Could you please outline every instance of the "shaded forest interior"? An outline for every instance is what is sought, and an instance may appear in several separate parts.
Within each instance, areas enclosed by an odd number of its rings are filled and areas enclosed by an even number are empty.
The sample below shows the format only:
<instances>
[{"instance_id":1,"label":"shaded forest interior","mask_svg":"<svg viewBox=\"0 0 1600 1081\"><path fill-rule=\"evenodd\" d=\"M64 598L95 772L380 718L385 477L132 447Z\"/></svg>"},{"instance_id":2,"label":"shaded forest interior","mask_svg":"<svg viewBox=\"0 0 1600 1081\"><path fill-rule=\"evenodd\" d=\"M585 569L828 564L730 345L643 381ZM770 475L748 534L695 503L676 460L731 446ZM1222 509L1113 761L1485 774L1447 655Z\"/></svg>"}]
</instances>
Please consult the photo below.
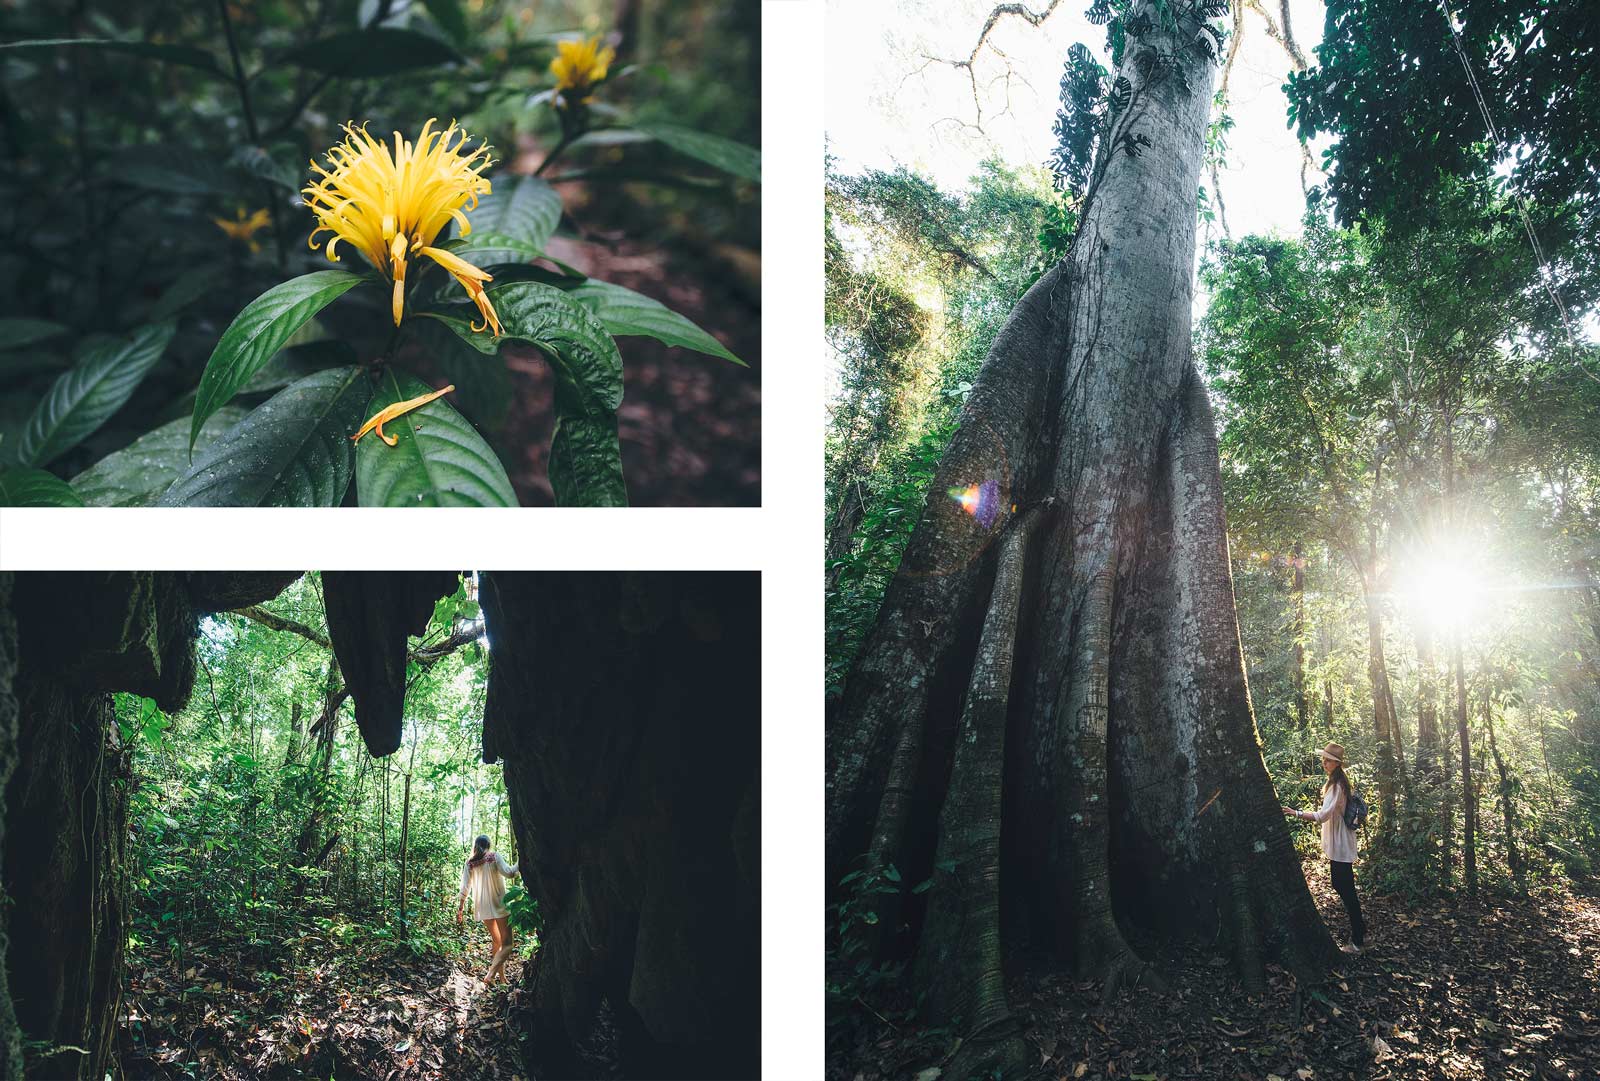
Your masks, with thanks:
<instances>
[{"instance_id":1,"label":"shaded forest interior","mask_svg":"<svg viewBox=\"0 0 1600 1081\"><path fill-rule=\"evenodd\" d=\"M1059 60L1060 105L1045 167L1005 160L980 124L1009 106L1019 40L1064 6L973 5L971 33L952 54L933 28L892 42L910 79L954 69L964 132L995 153L955 187L911 166L830 162L825 191L826 332L834 379L826 447L828 1076L839 1079L1110 1078L1591 1078L1600 1066L1600 351L1595 344L1600 147L1582 113L1599 105L1593 81L1573 77L1600 49L1591 12L1574 0L1403 5L1327 0L1321 42L1295 40L1287 4L1095 0L1085 15L1093 34ZM1304 216L1258 236L1230 231L1219 179L1230 159L1230 76L1247 26L1268 39L1306 166ZM1354 873L1373 939L1354 956L1317 833L1281 813L1320 805L1319 747L1344 746L1356 788L1371 806Z\"/></svg>"},{"instance_id":2,"label":"shaded forest interior","mask_svg":"<svg viewBox=\"0 0 1600 1081\"><path fill-rule=\"evenodd\" d=\"M681 574L230 573L0 575L0 766L5 783L6 986L0 986L5 1077L749 1077L759 1072L759 599L757 575ZM484 925L454 920L462 869L479 832L521 870L505 896L515 939L505 985L482 985L492 948Z\"/></svg>"}]
</instances>

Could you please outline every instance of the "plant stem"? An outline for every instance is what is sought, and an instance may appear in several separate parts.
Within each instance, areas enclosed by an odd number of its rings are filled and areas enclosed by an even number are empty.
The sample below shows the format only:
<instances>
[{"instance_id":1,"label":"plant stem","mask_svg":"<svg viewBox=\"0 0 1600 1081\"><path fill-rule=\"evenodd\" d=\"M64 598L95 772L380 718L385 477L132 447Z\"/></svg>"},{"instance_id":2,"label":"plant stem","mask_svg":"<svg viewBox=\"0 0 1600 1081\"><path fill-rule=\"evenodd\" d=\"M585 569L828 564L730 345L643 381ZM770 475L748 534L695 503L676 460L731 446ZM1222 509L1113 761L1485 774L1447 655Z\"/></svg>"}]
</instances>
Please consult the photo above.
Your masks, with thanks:
<instances>
[{"instance_id":1,"label":"plant stem","mask_svg":"<svg viewBox=\"0 0 1600 1081\"><path fill-rule=\"evenodd\" d=\"M564 131L561 138L556 145L536 169L532 175L541 176L545 171L566 148L578 137L570 132Z\"/></svg>"},{"instance_id":2,"label":"plant stem","mask_svg":"<svg viewBox=\"0 0 1600 1081\"><path fill-rule=\"evenodd\" d=\"M233 70L235 84L239 95L247 132L253 146L261 147L261 137L252 105L228 5L228 0L217 0ZM269 184L264 181L259 186L272 224L279 267L286 267L287 257L286 243L273 192Z\"/></svg>"}]
</instances>

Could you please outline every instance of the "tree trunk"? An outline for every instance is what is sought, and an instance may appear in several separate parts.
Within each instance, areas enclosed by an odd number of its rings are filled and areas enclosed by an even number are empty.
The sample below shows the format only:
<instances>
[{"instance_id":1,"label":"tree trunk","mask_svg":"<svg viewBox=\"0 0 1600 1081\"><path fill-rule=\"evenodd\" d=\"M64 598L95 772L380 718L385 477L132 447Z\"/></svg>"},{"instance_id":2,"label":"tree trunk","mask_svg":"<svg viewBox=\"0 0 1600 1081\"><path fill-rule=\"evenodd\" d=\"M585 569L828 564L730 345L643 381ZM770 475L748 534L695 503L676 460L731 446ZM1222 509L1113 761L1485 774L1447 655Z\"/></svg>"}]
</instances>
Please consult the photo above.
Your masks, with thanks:
<instances>
[{"instance_id":1,"label":"tree trunk","mask_svg":"<svg viewBox=\"0 0 1600 1081\"><path fill-rule=\"evenodd\" d=\"M1475 838L1476 828L1476 802L1473 791L1468 725L1467 698L1460 631L1454 633L1453 654L1457 692L1457 706L1456 715L1462 773L1464 837L1463 843L1464 877L1469 894L1476 894L1478 885Z\"/></svg>"},{"instance_id":2,"label":"tree trunk","mask_svg":"<svg viewBox=\"0 0 1600 1081\"><path fill-rule=\"evenodd\" d=\"M18 644L16 619L11 605L14 577L11 573L0 572L0 862L4 859L7 815L3 803L3 797L17 760L18 704L13 688L18 664ZM7 964L0 964L0 1078L4 1081L20 1081L23 1069L22 1036L13 1005ZM0 906L0 957L10 957L8 905Z\"/></svg>"},{"instance_id":3,"label":"tree trunk","mask_svg":"<svg viewBox=\"0 0 1600 1081\"><path fill-rule=\"evenodd\" d=\"M407 771L404 787L399 879L399 917L403 931L407 927L406 904L406 884L408 864L409 820L409 799L411 783L411 774Z\"/></svg>"},{"instance_id":4,"label":"tree trunk","mask_svg":"<svg viewBox=\"0 0 1600 1081\"><path fill-rule=\"evenodd\" d=\"M1394 740L1395 727L1392 717L1392 698L1385 655L1381 603L1369 564L1360 570L1368 633L1368 673L1373 705L1373 722L1379 802L1378 844L1385 847L1393 838L1397 824L1396 772L1397 750Z\"/></svg>"},{"instance_id":5,"label":"tree trunk","mask_svg":"<svg viewBox=\"0 0 1600 1081\"><path fill-rule=\"evenodd\" d=\"M484 761L504 757L504 778L524 883L545 917L541 953L523 974L528 1010L518 1018L528 1034L531 1076L594 1076L577 1049L591 1037L602 1000L610 1005L626 1075L662 1078L749 1078L760 1073L760 587L757 575L720 573L588 574L493 574L482 576L482 599L493 659L485 716Z\"/></svg>"},{"instance_id":6,"label":"tree trunk","mask_svg":"<svg viewBox=\"0 0 1600 1081\"><path fill-rule=\"evenodd\" d=\"M1442 752L1438 724L1438 672L1432 633L1424 623L1419 623L1415 636L1418 661L1418 730L1415 757L1415 774L1426 789L1438 783L1440 770L1440 756Z\"/></svg>"},{"instance_id":7,"label":"tree trunk","mask_svg":"<svg viewBox=\"0 0 1600 1081\"><path fill-rule=\"evenodd\" d=\"M1260 988L1267 960L1306 970L1329 957L1332 944L1313 906L1261 757L1243 668L1227 556L1214 421L1191 356L1190 321L1197 186L1213 71L1189 45L1200 28L1191 14L1169 29L1159 27L1131 44L1120 73L1134 88L1106 141L1144 135L1151 149L1105 158L1070 253L1025 295L990 348L878 619L855 664L828 744L827 853L830 885L871 845L912 883L929 875L940 847L975 845L951 830L994 831L1000 824L941 820L961 742L963 688L985 679L982 638L1009 594L988 582L986 551L1017 513L1038 506L1040 518L1022 562L1014 669L1006 702L1005 763L998 784L1002 816L1000 876L1019 907L1016 934L1064 955L1077 971L1116 983L1146 971L1123 938L1119 918L1175 933L1224 934L1248 987ZM940 978L977 985L992 977L990 956L974 950ZM927 904L963 911L972 936L998 934L969 924L990 911L963 898L929 898ZM907 810L891 835L880 838L884 807L900 800ZM975 487L980 493L971 514L946 493ZM1171 65L1137 59L1154 47L1183 57ZM915 766L909 789L895 773L904 760ZM995 795L958 797L992 809ZM980 1017L998 1015L987 991Z\"/></svg>"},{"instance_id":8,"label":"tree trunk","mask_svg":"<svg viewBox=\"0 0 1600 1081\"><path fill-rule=\"evenodd\" d=\"M1293 569L1292 574L1292 615L1291 630L1293 657L1292 682L1295 699L1297 729L1303 733L1307 730L1309 707L1306 686L1305 657L1305 562L1301 545L1297 541L1292 548Z\"/></svg>"},{"instance_id":9,"label":"tree trunk","mask_svg":"<svg viewBox=\"0 0 1600 1081\"><path fill-rule=\"evenodd\" d=\"M1514 879L1519 887L1524 883L1523 867L1516 841L1516 817L1510 778L1507 767L1498 750L1491 697L1486 691L1483 704L1483 714L1491 753L1498 775L1507 859Z\"/></svg>"},{"instance_id":10,"label":"tree trunk","mask_svg":"<svg viewBox=\"0 0 1600 1081\"><path fill-rule=\"evenodd\" d=\"M932 893L918 957L917 983L930 989L928 1011L967 1032L960 1057L950 1069L952 1076L987 1076L995 1066L1027 1054L1006 1000L999 931L1000 820L1007 709L1011 689L1017 617L1020 604L1028 520L1036 511L1012 521L999 547L994 582L965 704L947 796L940 817L940 839Z\"/></svg>"}]
</instances>

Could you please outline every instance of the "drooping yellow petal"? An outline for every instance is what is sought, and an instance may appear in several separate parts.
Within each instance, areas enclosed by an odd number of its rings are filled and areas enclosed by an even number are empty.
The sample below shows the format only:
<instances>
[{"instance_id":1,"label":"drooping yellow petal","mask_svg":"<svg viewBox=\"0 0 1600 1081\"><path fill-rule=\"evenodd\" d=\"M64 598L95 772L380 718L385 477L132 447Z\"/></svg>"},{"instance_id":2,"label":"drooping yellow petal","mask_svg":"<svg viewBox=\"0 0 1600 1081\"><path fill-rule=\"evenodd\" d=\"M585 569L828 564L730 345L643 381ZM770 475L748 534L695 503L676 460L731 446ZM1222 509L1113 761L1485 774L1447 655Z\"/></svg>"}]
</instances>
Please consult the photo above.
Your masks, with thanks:
<instances>
[{"instance_id":1,"label":"drooping yellow petal","mask_svg":"<svg viewBox=\"0 0 1600 1081\"><path fill-rule=\"evenodd\" d=\"M425 246L418 249L419 253L429 256L448 271L468 293L484 319L482 324L474 322L471 327L475 333L492 327L495 337L502 335L502 328L496 311L487 297L483 283L494 279L488 273L448 251Z\"/></svg>"},{"instance_id":2,"label":"drooping yellow petal","mask_svg":"<svg viewBox=\"0 0 1600 1081\"><path fill-rule=\"evenodd\" d=\"M390 447L396 446L398 441L397 437L386 434L383 429L383 425L444 395L454 391L455 387L451 384L437 391L393 404L384 408L367 420L351 439L357 443L366 434L373 432Z\"/></svg>"}]
</instances>

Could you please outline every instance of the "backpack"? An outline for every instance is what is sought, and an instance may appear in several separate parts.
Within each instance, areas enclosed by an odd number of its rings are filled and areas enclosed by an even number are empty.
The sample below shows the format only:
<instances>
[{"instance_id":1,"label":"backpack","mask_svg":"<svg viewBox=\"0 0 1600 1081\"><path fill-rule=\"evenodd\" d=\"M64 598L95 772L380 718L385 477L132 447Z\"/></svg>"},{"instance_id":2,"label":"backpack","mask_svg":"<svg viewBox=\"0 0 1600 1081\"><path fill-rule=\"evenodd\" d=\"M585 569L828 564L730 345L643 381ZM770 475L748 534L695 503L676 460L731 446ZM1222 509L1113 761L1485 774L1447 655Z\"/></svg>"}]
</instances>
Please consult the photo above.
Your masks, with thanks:
<instances>
[{"instance_id":1,"label":"backpack","mask_svg":"<svg viewBox=\"0 0 1600 1081\"><path fill-rule=\"evenodd\" d=\"M1350 830L1355 831L1364 826L1368 816L1368 806L1352 785L1349 794L1346 807L1343 813L1343 822Z\"/></svg>"}]
</instances>

